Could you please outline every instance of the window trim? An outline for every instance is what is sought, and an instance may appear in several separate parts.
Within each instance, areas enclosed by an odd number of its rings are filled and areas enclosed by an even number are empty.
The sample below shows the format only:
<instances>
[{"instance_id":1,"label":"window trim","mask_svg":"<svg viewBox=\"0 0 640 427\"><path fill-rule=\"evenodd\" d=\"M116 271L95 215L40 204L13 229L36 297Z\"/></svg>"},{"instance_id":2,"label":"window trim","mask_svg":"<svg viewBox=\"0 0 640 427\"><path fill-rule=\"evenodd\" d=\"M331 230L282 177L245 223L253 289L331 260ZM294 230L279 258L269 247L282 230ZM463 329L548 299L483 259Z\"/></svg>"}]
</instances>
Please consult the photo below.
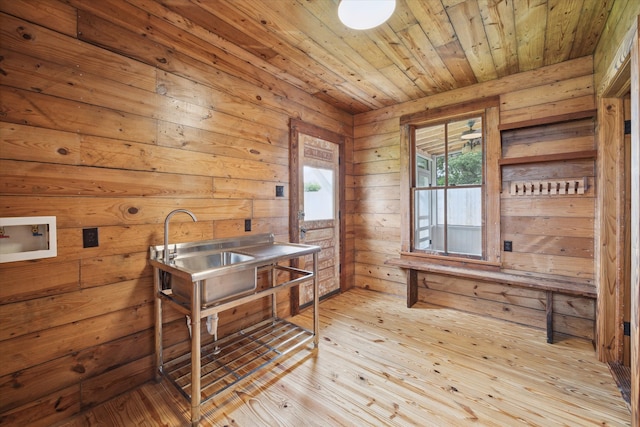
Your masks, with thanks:
<instances>
[{"instance_id":1,"label":"window trim","mask_svg":"<svg viewBox=\"0 0 640 427\"><path fill-rule=\"evenodd\" d=\"M411 125L411 141L410 146L411 158L414 163L414 167L411 171L412 176L411 185L411 235L410 239L412 252L458 258L468 258L481 260L485 259L486 238L485 234L486 206L486 193L485 136L485 113L482 109L481 112L473 112L467 115L458 116L454 118L446 118L422 125ZM443 190L444 198L444 217L445 225L447 224L449 196L449 189L479 188L481 192L481 210L481 255L475 255L429 249L417 249L416 232L416 202L417 193L422 190L433 191ZM445 184L441 185L436 184L429 187L420 186L417 180L417 163L418 155L416 147L416 132L422 128L436 126L444 126L445 145L443 154L436 157L433 168L437 170L438 157L442 157L445 165L453 156L458 154L450 152L449 125L452 123L480 117L482 125L482 171L481 182L477 184L464 185L458 186L450 185L448 181L449 171L445 168ZM449 228L445 226L443 231L444 235L443 246L447 249Z\"/></svg>"},{"instance_id":2,"label":"window trim","mask_svg":"<svg viewBox=\"0 0 640 427\"><path fill-rule=\"evenodd\" d=\"M446 263L480 264L499 265L501 257L500 242L500 204L501 180L499 162L501 155L501 147L499 125L499 97L495 96L475 101L429 109L429 110L400 117L401 193L401 257L409 257L413 259L424 259L426 263L440 260ZM484 116L483 130L485 137L483 203L485 207L483 229L483 259L472 258L455 254L443 254L427 252L412 252L413 220L413 189L415 185L415 173L416 161L413 155L413 132L415 128L471 116L475 114Z\"/></svg>"}]
</instances>

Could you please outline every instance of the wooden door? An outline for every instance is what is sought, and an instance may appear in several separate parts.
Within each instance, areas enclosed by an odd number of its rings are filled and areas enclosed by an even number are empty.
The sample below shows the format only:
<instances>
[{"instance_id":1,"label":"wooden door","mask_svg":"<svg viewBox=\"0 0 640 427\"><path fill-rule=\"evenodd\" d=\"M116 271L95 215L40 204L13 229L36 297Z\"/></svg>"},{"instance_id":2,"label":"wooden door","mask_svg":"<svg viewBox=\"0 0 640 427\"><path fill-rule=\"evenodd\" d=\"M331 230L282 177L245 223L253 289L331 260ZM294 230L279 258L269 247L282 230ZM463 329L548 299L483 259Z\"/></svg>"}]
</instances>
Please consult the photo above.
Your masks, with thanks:
<instances>
[{"instance_id":1,"label":"wooden door","mask_svg":"<svg viewBox=\"0 0 640 427\"><path fill-rule=\"evenodd\" d=\"M317 245L322 248L318 258L318 274L320 299L339 292L341 288L340 272L341 258L341 229L340 208L342 203L343 175L340 165L340 156L343 139L337 135L297 121L292 121L291 166L291 186L290 239L295 242ZM304 283L292 292L291 304L293 313L313 301L313 289L311 283ZM312 256L298 261L298 268L311 268Z\"/></svg>"}]
</instances>

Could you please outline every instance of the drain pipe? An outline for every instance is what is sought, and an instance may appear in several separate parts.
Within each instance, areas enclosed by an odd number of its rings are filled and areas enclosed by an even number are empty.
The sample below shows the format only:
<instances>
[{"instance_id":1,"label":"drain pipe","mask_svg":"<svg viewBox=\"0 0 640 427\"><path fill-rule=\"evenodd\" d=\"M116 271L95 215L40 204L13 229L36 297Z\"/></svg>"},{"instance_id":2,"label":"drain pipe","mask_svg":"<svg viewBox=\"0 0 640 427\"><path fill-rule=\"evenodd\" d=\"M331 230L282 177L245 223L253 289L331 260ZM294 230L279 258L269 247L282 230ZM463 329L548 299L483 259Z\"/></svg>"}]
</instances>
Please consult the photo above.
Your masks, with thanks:
<instances>
[{"instance_id":1,"label":"drain pipe","mask_svg":"<svg viewBox=\"0 0 640 427\"><path fill-rule=\"evenodd\" d=\"M214 342L217 342L218 338L217 330L218 326L218 322L219 318L218 313L207 316L206 325L207 330L209 334L214 336ZM191 316L186 315L186 323L189 333L190 340L192 337ZM221 351L220 347L216 345L213 351L213 354L216 355L220 353Z\"/></svg>"},{"instance_id":2,"label":"drain pipe","mask_svg":"<svg viewBox=\"0 0 640 427\"><path fill-rule=\"evenodd\" d=\"M217 312L212 315L207 316L206 324L207 330L209 334L214 336L214 342L217 342L218 338L217 330L218 328L218 323L219 317ZM214 355L220 353L221 349L216 345L213 352Z\"/></svg>"}]
</instances>

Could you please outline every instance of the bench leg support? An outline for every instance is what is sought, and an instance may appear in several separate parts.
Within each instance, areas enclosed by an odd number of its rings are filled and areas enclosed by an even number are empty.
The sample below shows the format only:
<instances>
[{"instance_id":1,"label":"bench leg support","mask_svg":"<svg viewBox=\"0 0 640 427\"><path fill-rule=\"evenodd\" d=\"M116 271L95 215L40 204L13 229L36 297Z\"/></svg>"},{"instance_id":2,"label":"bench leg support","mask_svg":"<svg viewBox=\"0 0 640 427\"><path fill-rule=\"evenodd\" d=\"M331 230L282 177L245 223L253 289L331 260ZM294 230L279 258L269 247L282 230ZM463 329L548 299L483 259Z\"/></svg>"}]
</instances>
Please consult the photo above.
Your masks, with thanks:
<instances>
[{"instance_id":1,"label":"bench leg support","mask_svg":"<svg viewBox=\"0 0 640 427\"><path fill-rule=\"evenodd\" d=\"M546 319L547 339L547 343L553 343L553 291L546 291Z\"/></svg>"},{"instance_id":2,"label":"bench leg support","mask_svg":"<svg viewBox=\"0 0 640 427\"><path fill-rule=\"evenodd\" d=\"M417 302L418 298L418 275L417 270L412 269L408 269L407 274L407 307L410 308Z\"/></svg>"}]
</instances>

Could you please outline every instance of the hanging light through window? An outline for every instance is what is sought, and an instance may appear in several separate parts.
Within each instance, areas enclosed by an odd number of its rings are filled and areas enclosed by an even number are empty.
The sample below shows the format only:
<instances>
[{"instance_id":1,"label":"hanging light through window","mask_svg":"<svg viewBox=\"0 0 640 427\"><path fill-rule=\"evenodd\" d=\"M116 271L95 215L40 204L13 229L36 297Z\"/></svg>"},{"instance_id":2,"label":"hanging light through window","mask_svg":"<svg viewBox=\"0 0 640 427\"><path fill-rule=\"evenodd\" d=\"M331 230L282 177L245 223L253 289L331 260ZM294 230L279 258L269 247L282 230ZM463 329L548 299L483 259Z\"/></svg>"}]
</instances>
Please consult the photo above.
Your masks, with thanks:
<instances>
[{"instance_id":1,"label":"hanging light through window","mask_svg":"<svg viewBox=\"0 0 640 427\"><path fill-rule=\"evenodd\" d=\"M471 140L476 139L482 137L482 132L480 129L474 130L473 127L475 123L475 120L469 120L468 123L469 129L464 131L461 136L461 139L466 140Z\"/></svg>"},{"instance_id":2,"label":"hanging light through window","mask_svg":"<svg viewBox=\"0 0 640 427\"><path fill-rule=\"evenodd\" d=\"M393 13L395 9L396 0L341 0L338 9L338 15L342 23L350 28L358 30L364 30L373 28L385 22Z\"/></svg>"}]
</instances>

